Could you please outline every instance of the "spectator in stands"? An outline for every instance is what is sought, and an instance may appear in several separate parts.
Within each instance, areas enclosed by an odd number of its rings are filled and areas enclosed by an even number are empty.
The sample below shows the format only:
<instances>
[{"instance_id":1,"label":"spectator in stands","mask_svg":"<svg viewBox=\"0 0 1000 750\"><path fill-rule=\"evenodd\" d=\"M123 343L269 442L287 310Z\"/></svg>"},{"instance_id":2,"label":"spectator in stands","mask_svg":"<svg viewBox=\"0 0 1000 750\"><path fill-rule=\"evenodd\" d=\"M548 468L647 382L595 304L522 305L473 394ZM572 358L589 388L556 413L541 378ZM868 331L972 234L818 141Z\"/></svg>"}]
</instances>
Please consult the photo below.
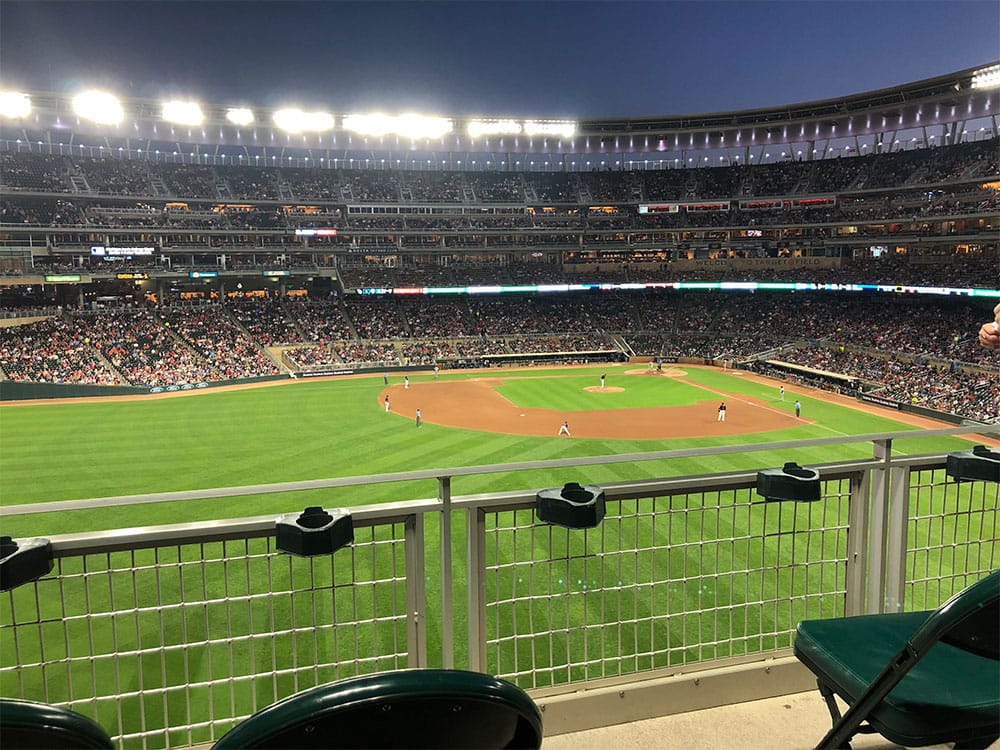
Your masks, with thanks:
<instances>
[{"instance_id":1,"label":"spectator in stands","mask_svg":"<svg viewBox=\"0 0 1000 750\"><path fill-rule=\"evenodd\" d=\"M995 321L985 323L981 328L979 334L979 340L982 346L991 350L1000 350L1000 303L994 308Z\"/></svg>"}]
</instances>

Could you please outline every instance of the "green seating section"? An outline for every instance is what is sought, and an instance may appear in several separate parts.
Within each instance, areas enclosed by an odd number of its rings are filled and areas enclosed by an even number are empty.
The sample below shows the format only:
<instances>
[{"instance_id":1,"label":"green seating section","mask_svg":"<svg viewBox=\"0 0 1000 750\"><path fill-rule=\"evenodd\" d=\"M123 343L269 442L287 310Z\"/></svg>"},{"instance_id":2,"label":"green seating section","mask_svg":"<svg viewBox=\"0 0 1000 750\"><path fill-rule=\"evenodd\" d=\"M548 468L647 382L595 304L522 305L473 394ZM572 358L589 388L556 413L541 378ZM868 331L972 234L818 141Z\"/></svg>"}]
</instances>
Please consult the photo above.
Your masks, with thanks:
<instances>
[{"instance_id":1,"label":"green seating section","mask_svg":"<svg viewBox=\"0 0 1000 750\"><path fill-rule=\"evenodd\" d=\"M304 691L261 710L232 729L216 743L213 750L249 748L539 748L542 738L541 712L527 694L512 684L491 676L466 671L423 669L400 671L357 677Z\"/></svg>"},{"instance_id":2,"label":"green seating section","mask_svg":"<svg viewBox=\"0 0 1000 750\"><path fill-rule=\"evenodd\" d=\"M35 702L13 699L0 699L0 748L7 750L51 750L55 748L70 750L85 750L90 749L110 750L114 746L107 732L89 718L67 709Z\"/></svg>"},{"instance_id":3,"label":"green seating section","mask_svg":"<svg viewBox=\"0 0 1000 750\"><path fill-rule=\"evenodd\" d=\"M858 732L875 731L895 743L910 747L949 743L965 748L986 747L1000 736L1000 665L997 642L1000 637L1000 571L994 572L956 595L936 611L862 616L799 623L794 649L799 660L815 674L835 724L818 748L848 748L850 738ZM836 694L850 706L842 717L832 695Z\"/></svg>"}]
</instances>

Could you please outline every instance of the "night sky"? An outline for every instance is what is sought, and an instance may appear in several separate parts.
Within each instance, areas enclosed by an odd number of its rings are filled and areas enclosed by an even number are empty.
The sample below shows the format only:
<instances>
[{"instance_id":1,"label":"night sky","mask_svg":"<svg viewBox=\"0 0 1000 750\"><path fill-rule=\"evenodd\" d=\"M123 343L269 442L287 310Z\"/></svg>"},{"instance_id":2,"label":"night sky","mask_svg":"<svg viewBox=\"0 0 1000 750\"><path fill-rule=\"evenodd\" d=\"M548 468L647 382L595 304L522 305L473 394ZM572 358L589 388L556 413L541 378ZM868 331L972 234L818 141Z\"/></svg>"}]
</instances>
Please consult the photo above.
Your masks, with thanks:
<instances>
[{"instance_id":1,"label":"night sky","mask_svg":"<svg viewBox=\"0 0 1000 750\"><path fill-rule=\"evenodd\" d=\"M192 2L24 2L0 1L0 83L5 90L22 88L71 93L85 86L103 86L120 95L156 98L179 94L218 104L320 107L336 112L374 111L456 115L508 115L583 118L705 113L789 104L858 93L975 67L1000 59L1000 4L995 0L960 2Z\"/></svg>"}]
</instances>

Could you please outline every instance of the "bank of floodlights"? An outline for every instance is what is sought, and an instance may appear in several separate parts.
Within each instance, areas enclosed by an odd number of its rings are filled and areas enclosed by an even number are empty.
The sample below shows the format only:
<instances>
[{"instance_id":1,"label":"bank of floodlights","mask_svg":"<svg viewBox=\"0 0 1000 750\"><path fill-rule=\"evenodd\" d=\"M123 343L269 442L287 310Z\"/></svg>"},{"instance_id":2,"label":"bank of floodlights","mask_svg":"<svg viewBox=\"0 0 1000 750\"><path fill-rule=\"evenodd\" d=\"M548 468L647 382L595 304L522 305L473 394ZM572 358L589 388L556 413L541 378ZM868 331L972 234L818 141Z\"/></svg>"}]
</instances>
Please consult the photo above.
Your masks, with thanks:
<instances>
[{"instance_id":1,"label":"bank of floodlights","mask_svg":"<svg viewBox=\"0 0 1000 750\"><path fill-rule=\"evenodd\" d=\"M204 116L200 106L197 102L189 101L172 100L163 103L161 116L166 121L175 124L191 126L197 126L202 124L204 120Z\"/></svg>"},{"instance_id":2,"label":"bank of floodlights","mask_svg":"<svg viewBox=\"0 0 1000 750\"><path fill-rule=\"evenodd\" d=\"M973 74L971 85L973 89L981 89L994 88L1000 86L1000 64L996 64L979 70Z\"/></svg>"},{"instance_id":3,"label":"bank of floodlights","mask_svg":"<svg viewBox=\"0 0 1000 750\"><path fill-rule=\"evenodd\" d=\"M255 119L253 111L247 108L237 107L233 107L226 110L226 118L229 122L239 126L246 126L252 124Z\"/></svg>"},{"instance_id":4,"label":"bank of floodlights","mask_svg":"<svg viewBox=\"0 0 1000 750\"><path fill-rule=\"evenodd\" d=\"M23 118L29 115L31 111L31 100L27 95L19 92L7 91L0 91L0 116L15 119Z\"/></svg>"},{"instance_id":5,"label":"bank of floodlights","mask_svg":"<svg viewBox=\"0 0 1000 750\"><path fill-rule=\"evenodd\" d=\"M470 137L475 138L492 135L517 135L521 133L523 129L521 123L514 120L506 119L501 120L472 120L467 123L467 132Z\"/></svg>"},{"instance_id":6,"label":"bank of floodlights","mask_svg":"<svg viewBox=\"0 0 1000 750\"><path fill-rule=\"evenodd\" d=\"M397 135L415 140L440 138L453 131L453 122L446 118L407 113L400 115L368 114L351 114L344 117L342 125L344 129L362 135L377 137L388 135Z\"/></svg>"},{"instance_id":7,"label":"bank of floodlights","mask_svg":"<svg viewBox=\"0 0 1000 750\"><path fill-rule=\"evenodd\" d=\"M273 116L274 123L278 128L290 133L313 132L331 131L334 127L334 116L326 112L305 112L297 108L287 108L275 112Z\"/></svg>"},{"instance_id":8,"label":"bank of floodlights","mask_svg":"<svg viewBox=\"0 0 1000 750\"><path fill-rule=\"evenodd\" d=\"M556 136L566 138L570 138L574 136L576 132L576 123L572 121L541 121L529 120L524 123L523 130L524 134L531 136L542 135Z\"/></svg>"},{"instance_id":9,"label":"bank of floodlights","mask_svg":"<svg viewBox=\"0 0 1000 750\"><path fill-rule=\"evenodd\" d=\"M110 93L99 91L86 91L75 96L72 101L72 107L75 114L81 118L99 124L116 125L120 123L124 116L124 112L119 99Z\"/></svg>"}]
</instances>

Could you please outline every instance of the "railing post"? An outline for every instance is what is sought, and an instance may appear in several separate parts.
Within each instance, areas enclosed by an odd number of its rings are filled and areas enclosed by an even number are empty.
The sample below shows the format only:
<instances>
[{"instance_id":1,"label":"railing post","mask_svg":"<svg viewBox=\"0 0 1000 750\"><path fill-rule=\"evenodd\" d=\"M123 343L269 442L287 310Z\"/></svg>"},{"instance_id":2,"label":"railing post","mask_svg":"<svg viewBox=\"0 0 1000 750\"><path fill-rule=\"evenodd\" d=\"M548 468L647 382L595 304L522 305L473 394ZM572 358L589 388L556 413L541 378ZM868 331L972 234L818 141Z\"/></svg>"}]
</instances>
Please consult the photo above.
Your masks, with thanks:
<instances>
[{"instance_id":1,"label":"railing post","mask_svg":"<svg viewBox=\"0 0 1000 750\"><path fill-rule=\"evenodd\" d=\"M468 668L473 671L483 672L486 667L485 573L485 513L480 507L468 508L467 525L467 611L468 627Z\"/></svg>"},{"instance_id":2,"label":"railing post","mask_svg":"<svg viewBox=\"0 0 1000 750\"><path fill-rule=\"evenodd\" d=\"M425 557L426 539L424 529L424 513L415 513L407 519L404 527L406 564L407 638L408 664L410 668L427 667L426 591L425 586Z\"/></svg>"},{"instance_id":3,"label":"railing post","mask_svg":"<svg viewBox=\"0 0 1000 750\"><path fill-rule=\"evenodd\" d=\"M909 498L909 487L910 469L904 466L891 469L890 501L888 518L886 556L884 612L898 612L903 610L905 596L905 569L907 545Z\"/></svg>"},{"instance_id":4,"label":"railing post","mask_svg":"<svg viewBox=\"0 0 1000 750\"><path fill-rule=\"evenodd\" d=\"M453 601L452 540L451 489L451 476L438 477L438 498L441 502L440 523L441 600L442 667L446 669L454 669L454 646L453 642L454 632Z\"/></svg>"},{"instance_id":5,"label":"railing post","mask_svg":"<svg viewBox=\"0 0 1000 750\"><path fill-rule=\"evenodd\" d=\"M866 612L872 614L882 613L885 599L885 569L887 522L889 503L889 490L891 450L891 439L874 440L874 458L882 463L871 470L871 493L868 556L867 601Z\"/></svg>"},{"instance_id":6,"label":"railing post","mask_svg":"<svg viewBox=\"0 0 1000 750\"><path fill-rule=\"evenodd\" d=\"M866 573L868 556L867 545L867 533L871 478L871 470L867 470L851 478L851 492L848 516L848 542L846 566L846 589L845 616L861 615L865 612Z\"/></svg>"}]
</instances>

